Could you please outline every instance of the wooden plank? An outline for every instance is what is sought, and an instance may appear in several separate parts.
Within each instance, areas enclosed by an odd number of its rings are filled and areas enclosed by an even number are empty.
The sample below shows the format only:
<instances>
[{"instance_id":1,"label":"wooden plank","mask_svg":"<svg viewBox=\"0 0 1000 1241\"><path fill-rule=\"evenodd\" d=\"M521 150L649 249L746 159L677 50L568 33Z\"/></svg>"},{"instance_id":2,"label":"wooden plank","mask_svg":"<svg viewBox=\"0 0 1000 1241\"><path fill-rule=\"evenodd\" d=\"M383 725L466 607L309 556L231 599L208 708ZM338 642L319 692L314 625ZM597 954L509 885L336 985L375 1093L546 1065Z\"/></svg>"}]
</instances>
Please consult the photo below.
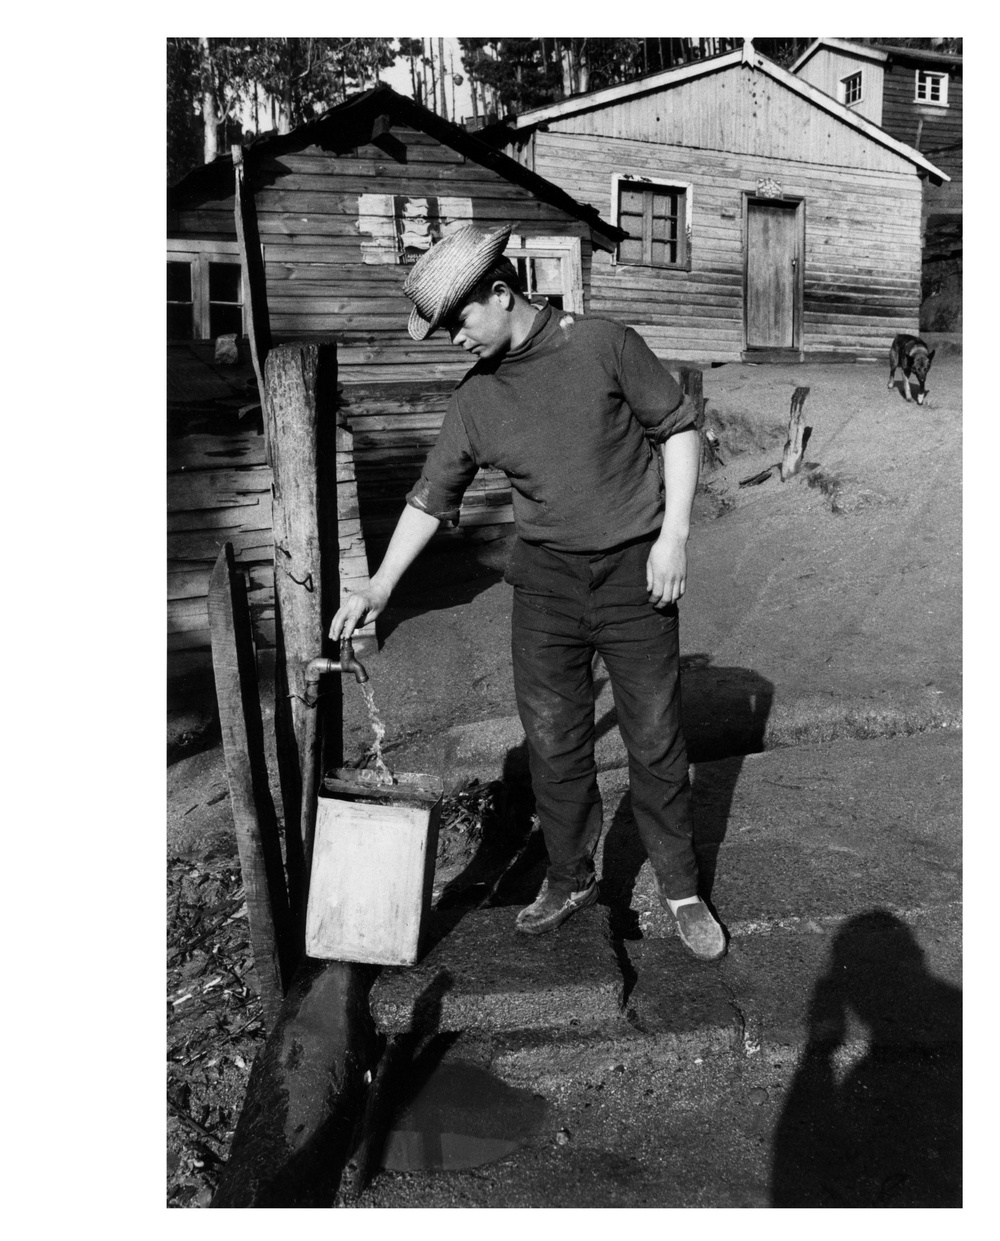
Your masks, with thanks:
<instances>
[{"instance_id":1,"label":"wooden plank","mask_svg":"<svg viewBox=\"0 0 1000 1241\"><path fill-rule=\"evenodd\" d=\"M221 529L213 531L182 531L167 535L167 559L178 561L211 561L218 555L226 541L232 542L238 558L260 560L268 559L274 550L272 540L268 530L236 530Z\"/></svg>"},{"instance_id":2,"label":"wooden plank","mask_svg":"<svg viewBox=\"0 0 1000 1241\"><path fill-rule=\"evenodd\" d=\"M297 955L290 933L288 902L276 816L269 785L252 634L244 582L234 560L232 546L224 547L213 572L209 596L209 610L213 662L225 760L256 972L266 1022L273 1025L290 981Z\"/></svg>"},{"instance_id":3,"label":"wooden plank","mask_svg":"<svg viewBox=\"0 0 1000 1241\"><path fill-rule=\"evenodd\" d=\"M248 305L246 320L248 324L251 353L259 391L263 391L264 363L272 344L267 302L266 278L261 250L259 229L253 193L247 183L246 169L241 145L233 145L232 154L235 177L234 205L235 229L239 246L243 276L244 296Z\"/></svg>"},{"instance_id":4,"label":"wooden plank","mask_svg":"<svg viewBox=\"0 0 1000 1241\"><path fill-rule=\"evenodd\" d=\"M263 468L186 471L168 476L167 486L168 510L172 512L200 509L244 506L265 496L270 500L271 481L270 470Z\"/></svg>"},{"instance_id":5,"label":"wooden plank","mask_svg":"<svg viewBox=\"0 0 1000 1241\"><path fill-rule=\"evenodd\" d=\"M249 504L241 506L224 506L216 509L196 510L186 510L168 513L167 524L168 534L184 531L207 531L232 530L241 532L250 530L269 531L272 521L270 494L266 494Z\"/></svg>"},{"instance_id":6,"label":"wooden plank","mask_svg":"<svg viewBox=\"0 0 1000 1241\"><path fill-rule=\"evenodd\" d=\"M185 470L207 470L230 466L266 466L264 439L260 432L250 429L226 434L192 434L168 439L167 466L169 472L177 472Z\"/></svg>"}]
</instances>

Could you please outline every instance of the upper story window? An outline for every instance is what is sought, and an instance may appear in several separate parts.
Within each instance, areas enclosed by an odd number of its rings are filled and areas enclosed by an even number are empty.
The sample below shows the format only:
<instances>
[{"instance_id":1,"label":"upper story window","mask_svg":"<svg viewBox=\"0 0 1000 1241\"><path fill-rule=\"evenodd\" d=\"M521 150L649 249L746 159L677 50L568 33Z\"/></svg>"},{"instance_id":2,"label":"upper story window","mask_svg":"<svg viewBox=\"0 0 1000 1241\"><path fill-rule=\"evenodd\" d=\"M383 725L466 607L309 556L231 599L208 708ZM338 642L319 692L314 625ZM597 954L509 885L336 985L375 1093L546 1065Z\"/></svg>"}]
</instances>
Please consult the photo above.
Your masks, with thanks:
<instances>
[{"instance_id":1,"label":"upper story window","mask_svg":"<svg viewBox=\"0 0 1000 1241\"><path fill-rule=\"evenodd\" d=\"M167 339L213 339L226 334L245 335L242 271L238 246L235 242L168 240L167 273Z\"/></svg>"},{"instance_id":2,"label":"upper story window","mask_svg":"<svg viewBox=\"0 0 1000 1241\"><path fill-rule=\"evenodd\" d=\"M917 69L915 77L915 102L930 104L940 106L948 106L948 73Z\"/></svg>"},{"instance_id":3,"label":"upper story window","mask_svg":"<svg viewBox=\"0 0 1000 1241\"><path fill-rule=\"evenodd\" d=\"M847 106L860 103L863 97L863 91L862 87L863 79L862 71L858 71L841 79L839 85L839 101Z\"/></svg>"},{"instance_id":4,"label":"upper story window","mask_svg":"<svg viewBox=\"0 0 1000 1241\"><path fill-rule=\"evenodd\" d=\"M690 260L690 221L691 199L690 186L616 175L613 179L613 198L617 224L630 235L619 244L616 257L617 264L689 269Z\"/></svg>"}]
</instances>

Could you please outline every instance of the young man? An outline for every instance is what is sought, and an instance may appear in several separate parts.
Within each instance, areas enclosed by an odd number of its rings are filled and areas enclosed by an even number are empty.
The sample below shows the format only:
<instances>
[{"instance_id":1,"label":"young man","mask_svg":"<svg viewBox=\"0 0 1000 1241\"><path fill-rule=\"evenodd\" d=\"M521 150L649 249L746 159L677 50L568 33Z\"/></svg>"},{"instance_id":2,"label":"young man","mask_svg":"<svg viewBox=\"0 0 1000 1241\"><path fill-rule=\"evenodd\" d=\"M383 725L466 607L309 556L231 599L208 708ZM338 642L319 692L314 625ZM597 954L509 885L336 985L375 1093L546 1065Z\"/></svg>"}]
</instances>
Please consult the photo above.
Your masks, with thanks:
<instances>
[{"instance_id":1,"label":"young man","mask_svg":"<svg viewBox=\"0 0 1000 1241\"><path fill-rule=\"evenodd\" d=\"M533 791L550 864L537 900L517 916L517 930L540 935L598 899L593 859L603 823L594 752L593 654L600 652L611 681L620 729L628 751L632 809L653 870L660 899L674 914L682 941L701 959L715 959L726 951L723 931L697 893L698 876L692 841L687 757L680 726L678 614L686 580L686 546L701 449L692 411L681 390L636 332L615 322L533 307L524 297L515 268L502 257L511 227L485 233L469 225L441 241L418 261L403 286L414 307L407 327L417 341L444 325L454 343L477 359L450 400L440 433L368 589L346 599L329 631L336 641L384 610L394 586L444 520L457 520L463 492L483 464L504 470L511 482L517 539L505 579L513 585L512 650L516 701L527 740Z\"/></svg>"}]
</instances>

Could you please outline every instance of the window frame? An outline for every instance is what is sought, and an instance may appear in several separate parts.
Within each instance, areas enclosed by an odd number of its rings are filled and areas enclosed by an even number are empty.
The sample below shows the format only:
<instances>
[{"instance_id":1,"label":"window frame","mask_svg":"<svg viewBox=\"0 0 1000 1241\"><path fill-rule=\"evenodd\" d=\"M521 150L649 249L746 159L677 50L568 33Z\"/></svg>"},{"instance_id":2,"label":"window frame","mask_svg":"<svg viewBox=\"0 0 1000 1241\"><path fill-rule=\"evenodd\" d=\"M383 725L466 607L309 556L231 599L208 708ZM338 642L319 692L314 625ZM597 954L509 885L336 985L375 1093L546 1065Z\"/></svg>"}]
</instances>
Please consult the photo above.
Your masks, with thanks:
<instances>
[{"instance_id":1,"label":"window frame","mask_svg":"<svg viewBox=\"0 0 1000 1241\"><path fill-rule=\"evenodd\" d=\"M854 107L864 102L864 74L863 69L857 69L839 79L838 88L838 94L839 102L847 107ZM852 82L857 78L857 97L848 100L848 83Z\"/></svg>"},{"instance_id":2,"label":"window frame","mask_svg":"<svg viewBox=\"0 0 1000 1241\"><path fill-rule=\"evenodd\" d=\"M192 341L206 341L214 339L209 333L211 321L211 303L209 297L209 265L215 261L240 266L240 286L241 336L249 335L249 309L238 243L234 241L171 238L167 243L167 262L187 262L191 270ZM225 303L232 306L238 303Z\"/></svg>"},{"instance_id":3,"label":"window frame","mask_svg":"<svg viewBox=\"0 0 1000 1241\"><path fill-rule=\"evenodd\" d=\"M914 102L923 106L945 108L949 106L948 99L949 73L945 71L919 68L915 70ZM920 94L922 77L927 85L927 79L936 78L940 83L942 97L938 100L934 100Z\"/></svg>"},{"instance_id":4,"label":"window frame","mask_svg":"<svg viewBox=\"0 0 1000 1241\"><path fill-rule=\"evenodd\" d=\"M693 184L677 179L651 176L640 173L613 173L612 177L611 200L614 224L621 228L621 188L637 188L654 192L658 190L681 192L683 196L683 226L679 237L682 247L682 257L675 263L634 262L620 258L620 242L612 256L612 264L625 268L638 267L663 271L691 271L691 228L693 201Z\"/></svg>"}]
</instances>

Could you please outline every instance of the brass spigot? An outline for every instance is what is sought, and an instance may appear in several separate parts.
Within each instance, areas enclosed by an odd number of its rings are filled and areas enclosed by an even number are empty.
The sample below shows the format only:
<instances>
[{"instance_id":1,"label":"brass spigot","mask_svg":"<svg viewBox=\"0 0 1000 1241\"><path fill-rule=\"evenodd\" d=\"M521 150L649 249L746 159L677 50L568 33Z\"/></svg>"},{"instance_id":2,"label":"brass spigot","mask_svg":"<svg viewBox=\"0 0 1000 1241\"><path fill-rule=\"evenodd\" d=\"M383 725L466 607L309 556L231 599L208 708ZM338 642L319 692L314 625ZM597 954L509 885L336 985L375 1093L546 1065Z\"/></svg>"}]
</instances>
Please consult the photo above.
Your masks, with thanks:
<instances>
[{"instance_id":1,"label":"brass spigot","mask_svg":"<svg viewBox=\"0 0 1000 1241\"><path fill-rule=\"evenodd\" d=\"M304 669L306 696L310 706L315 704L320 677L327 673L337 672L343 674L352 672L359 684L367 682L369 678L365 667L355 656L352 639L341 639L339 650L340 658L336 661L320 655L307 662Z\"/></svg>"}]
</instances>

